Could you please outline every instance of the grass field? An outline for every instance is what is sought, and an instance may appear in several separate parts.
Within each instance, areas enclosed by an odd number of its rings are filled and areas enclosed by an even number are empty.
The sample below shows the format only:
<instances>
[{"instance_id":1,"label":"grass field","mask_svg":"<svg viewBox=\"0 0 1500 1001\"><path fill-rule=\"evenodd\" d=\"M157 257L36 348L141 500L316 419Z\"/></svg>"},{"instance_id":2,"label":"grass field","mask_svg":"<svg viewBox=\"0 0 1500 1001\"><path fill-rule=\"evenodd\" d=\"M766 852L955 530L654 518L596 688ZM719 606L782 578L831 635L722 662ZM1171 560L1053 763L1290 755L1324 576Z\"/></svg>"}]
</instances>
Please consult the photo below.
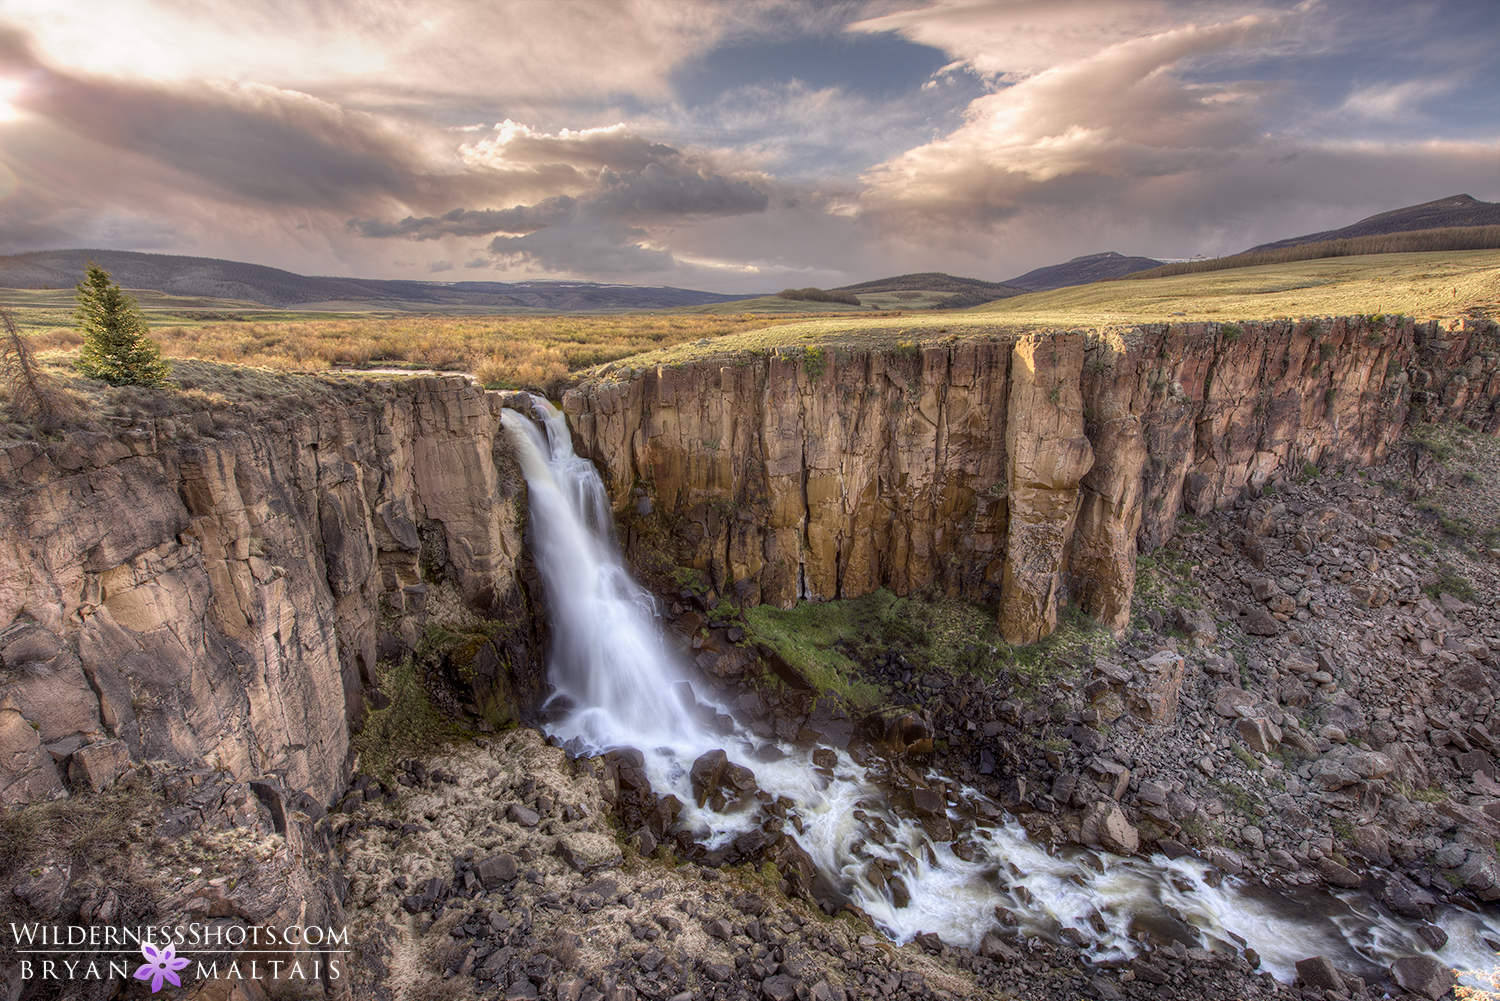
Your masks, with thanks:
<instances>
[{"instance_id":1,"label":"grass field","mask_svg":"<svg viewBox=\"0 0 1500 1001\"><path fill-rule=\"evenodd\" d=\"M447 316L294 314L243 303L244 311L220 311L225 301L147 294L140 296L152 333L172 360L209 363L192 379L235 387L212 373L225 366L277 372L319 372L341 367L434 369L471 372L491 388L549 388L579 372L605 365L672 364L705 357L728 357L832 347L902 346L914 352L923 344L946 339L1155 322L1385 313L1437 317L1469 313L1500 314L1500 250L1343 257L1147 280L1105 282L1014 297L963 311L860 312L849 306L846 314L809 313L804 303L775 299L792 311L780 315L679 311L641 314L459 317ZM8 304L49 367L64 372L82 340L72 328L72 291L0 290L0 303ZM879 293L893 305L918 303Z\"/></svg>"},{"instance_id":2,"label":"grass field","mask_svg":"<svg viewBox=\"0 0 1500 1001\"><path fill-rule=\"evenodd\" d=\"M641 315L520 317L345 317L291 320L208 321L189 324L158 325L148 314L152 334L169 358L205 360L286 371L316 371L342 367L404 367L472 372L482 382L495 388L546 387L574 371L683 341L702 342L746 330L766 327L768 318L738 314L733 316ZM69 326L32 333L33 343L42 352L73 352L81 343L81 336Z\"/></svg>"},{"instance_id":3,"label":"grass field","mask_svg":"<svg viewBox=\"0 0 1500 1001\"><path fill-rule=\"evenodd\" d=\"M760 354L776 349L797 351L817 346L858 348L903 345L915 350L922 344L953 337L1010 336L1035 332L1158 322L1257 320L1284 317L1393 313L1431 319L1476 313L1500 317L1500 250L1413 254L1387 254L1326 259L1147 280L1103 282L1017 296L962 311L883 317L809 320L768 329L752 329L702 345L679 343L632 360L632 364L678 364L698 357Z\"/></svg>"},{"instance_id":4,"label":"grass field","mask_svg":"<svg viewBox=\"0 0 1500 1001\"><path fill-rule=\"evenodd\" d=\"M810 304L806 302L770 296L699 306L678 307L668 312L685 314L728 315L741 313L782 314L816 312L820 314L868 313L875 311L942 309L942 303L951 297L950 293L928 290L912 290L908 292L883 292L858 295L861 306L834 302Z\"/></svg>"}]
</instances>

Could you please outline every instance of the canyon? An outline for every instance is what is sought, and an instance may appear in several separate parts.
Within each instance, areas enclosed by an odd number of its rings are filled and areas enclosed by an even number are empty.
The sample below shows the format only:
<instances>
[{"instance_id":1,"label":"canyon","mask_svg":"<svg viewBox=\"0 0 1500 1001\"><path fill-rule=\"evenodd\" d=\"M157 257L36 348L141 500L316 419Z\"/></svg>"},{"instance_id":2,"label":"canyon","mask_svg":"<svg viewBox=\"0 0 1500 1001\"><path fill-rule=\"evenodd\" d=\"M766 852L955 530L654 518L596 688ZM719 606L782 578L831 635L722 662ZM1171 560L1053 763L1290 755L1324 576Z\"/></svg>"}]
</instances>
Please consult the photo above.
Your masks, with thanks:
<instances>
[{"instance_id":1,"label":"canyon","mask_svg":"<svg viewBox=\"0 0 1500 1001\"><path fill-rule=\"evenodd\" d=\"M1178 324L904 346L882 350L795 347L766 354L663 367L627 367L568 390L562 401L583 453L599 465L618 511L628 518L648 509L689 543L692 565L709 574L714 591L748 604L855 597L885 586L903 595L930 586L975 600L999 602L1003 636L1011 643L1034 643L1055 629L1059 604L1070 600L1098 622L1119 630L1129 619L1136 553L1166 541L1181 513L1204 513L1311 464L1324 469L1370 467L1400 438L1415 407L1428 421L1457 420L1493 434L1500 430L1500 348L1490 321L1424 322L1381 316L1233 324Z\"/></svg>"},{"instance_id":2,"label":"canyon","mask_svg":"<svg viewBox=\"0 0 1500 1001\"><path fill-rule=\"evenodd\" d=\"M435 625L472 639L443 705L480 735L538 714L546 697L547 602L530 555L526 488L499 416L510 399L454 376L348 384L299 414L269 423L202 411L0 447L0 804L21 807L167 781L215 792L211 807L164 806L184 831L249 813L252 828L300 845L279 871L326 922L345 917L336 856L327 808L347 802L359 764L349 736L388 702L380 668L419 648ZM1491 436L1500 433L1500 333L1492 321L1360 316L1316 320L1164 324L1024 336L955 336L937 343L799 347L717 356L662 367L631 358L578 382L561 397L577 451L602 472L627 553L638 563L668 555L708 581L702 604L774 605L926 590L997 605L1000 633L1013 645L1046 639L1069 605L1123 637L1131 627L1139 558L1172 542L1183 516L1207 517L1305 473L1373 468L1419 423L1457 423ZM98 912L100 894L72 872L57 895L16 891L31 915L55 919L67 907ZM246 919L294 918L295 894L242 909ZM385 789L360 778L359 800Z\"/></svg>"}]
</instances>

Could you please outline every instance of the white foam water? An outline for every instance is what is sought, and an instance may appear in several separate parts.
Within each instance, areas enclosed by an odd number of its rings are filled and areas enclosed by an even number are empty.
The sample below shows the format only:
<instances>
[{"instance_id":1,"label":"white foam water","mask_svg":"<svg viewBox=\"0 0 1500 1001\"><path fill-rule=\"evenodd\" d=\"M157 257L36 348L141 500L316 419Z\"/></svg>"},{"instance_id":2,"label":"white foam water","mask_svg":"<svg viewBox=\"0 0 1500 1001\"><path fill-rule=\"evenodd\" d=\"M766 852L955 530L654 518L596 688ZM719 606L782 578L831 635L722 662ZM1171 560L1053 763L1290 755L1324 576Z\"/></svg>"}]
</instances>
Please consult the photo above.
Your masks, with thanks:
<instances>
[{"instance_id":1,"label":"white foam water","mask_svg":"<svg viewBox=\"0 0 1500 1001\"><path fill-rule=\"evenodd\" d=\"M1054 849L1032 842L1016 821L968 828L976 852L968 862L891 808L884 789L843 750L831 775L814 768L811 748L778 743L779 761L759 760L768 742L739 725L728 736L709 731L678 695L686 681L696 702L727 712L702 685L695 685L664 642L657 602L627 572L619 555L607 491L592 464L574 453L564 414L543 400L533 399L534 421L511 409L502 413L529 488L533 554L544 583L551 631L549 706L564 713L545 729L579 754L626 747L641 751L654 791L674 794L685 804L678 823L711 849L762 822L758 809L720 813L695 805L688 770L699 755L717 749L753 772L762 791L789 799L800 829L787 828L835 891L865 911L894 941L905 942L921 932L934 932L951 945L975 948L986 933L1007 923L1016 925L1018 937L1070 942L1098 962L1133 957L1148 933L1220 950L1251 946L1278 980L1292 981L1297 960L1320 955L1365 976L1380 976L1388 962L1402 955L1428 954L1460 970L1469 986L1491 987L1500 963L1482 935L1500 940L1500 916L1445 907L1435 920L1450 936L1443 950L1434 952L1410 925L1389 915L1367 895L1304 889L1288 895L1232 878L1210 880L1209 866L1192 858L1124 858L1075 848ZM975 790L960 787L948 813L955 822L973 816L984 797ZM876 859L905 883L911 899L899 908L889 884L874 872Z\"/></svg>"}]
</instances>

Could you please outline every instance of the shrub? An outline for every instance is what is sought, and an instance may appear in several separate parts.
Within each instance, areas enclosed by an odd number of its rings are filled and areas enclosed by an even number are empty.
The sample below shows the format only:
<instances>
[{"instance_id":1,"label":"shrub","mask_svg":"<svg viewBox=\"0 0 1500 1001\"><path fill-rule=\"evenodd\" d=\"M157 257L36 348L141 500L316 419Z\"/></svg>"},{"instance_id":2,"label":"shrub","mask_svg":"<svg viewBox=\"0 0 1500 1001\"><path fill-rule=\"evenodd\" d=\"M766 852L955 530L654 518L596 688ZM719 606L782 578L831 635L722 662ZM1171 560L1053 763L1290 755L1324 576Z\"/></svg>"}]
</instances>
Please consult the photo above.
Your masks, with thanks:
<instances>
[{"instance_id":1,"label":"shrub","mask_svg":"<svg viewBox=\"0 0 1500 1001\"><path fill-rule=\"evenodd\" d=\"M857 306L863 305L855 294L844 292L823 290L815 287L808 287L800 289L788 288L777 293L777 297L795 301L833 302Z\"/></svg>"}]
</instances>

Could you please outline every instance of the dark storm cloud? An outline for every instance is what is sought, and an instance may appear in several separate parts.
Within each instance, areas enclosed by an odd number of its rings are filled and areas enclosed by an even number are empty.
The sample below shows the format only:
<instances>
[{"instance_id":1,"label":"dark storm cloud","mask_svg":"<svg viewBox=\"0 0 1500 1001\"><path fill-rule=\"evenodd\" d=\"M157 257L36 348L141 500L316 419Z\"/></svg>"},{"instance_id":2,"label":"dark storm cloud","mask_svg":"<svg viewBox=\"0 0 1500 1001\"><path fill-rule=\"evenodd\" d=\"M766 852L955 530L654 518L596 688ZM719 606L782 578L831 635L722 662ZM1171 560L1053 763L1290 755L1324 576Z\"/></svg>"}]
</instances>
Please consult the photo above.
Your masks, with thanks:
<instances>
[{"instance_id":1,"label":"dark storm cloud","mask_svg":"<svg viewBox=\"0 0 1500 1001\"><path fill-rule=\"evenodd\" d=\"M673 174L654 163L641 171L618 173L612 170L605 170L599 177L600 190L596 200L601 209L621 217L647 221L655 217L736 215L764 211L770 202L767 195L748 183L698 171Z\"/></svg>"},{"instance_id":2,"label":"dark storm cloud","mask_svg":"<svg viewBox=\"0 0 1500 1001\"><path fill-rule=\"evenodd\" d=\"M458 208L437 217L407 217L395 223L374 219L350 219L348 227L361 236L371 238L404 238L421 241L456 236L485 236L500 232L523 234L535 231L571 217L575 200L566 195L532 206L518 206L508 209L473 210Z\"/></svg>"},{"instance_id":3,"label":"dark storm cloud","mask_svg":"<svg viewBox=\"0 0 1500 1001\"><path fill-rule=\"evenodd\" d=\"M566 164L578 167L610 168L627 171L640 171L654 164L675 162L681 159L680 151L669 145L651 142L644 137L619 129L596 129L583 132L551 135L521 130L503 143L503 156L507 161L517 164ZM486 144L480 143L475 149L483 148Z\"/></svg>"},{"instance_id":4,"label":"dark storm cloud","mask_svg":"<svg viewBox=\"0 0 1500 1001\"><path fill-rule=\"evenodd\" d=\"M368 238L403 238L418 241L502 233L487 248L502 264L528 264L561 271L613 274L670 270L675 261L669 251L652 245L646 226L688 218L721 217L763 212L769 207L769 196L745 181L692 169L671 169L652 162L639 171L600 170L595 190L581 197L559 196L531 205L495 210L454 209L438 217L408 217L392 224L376 219L351 219L348 228Z\"/></svg>"}]
</instances>

